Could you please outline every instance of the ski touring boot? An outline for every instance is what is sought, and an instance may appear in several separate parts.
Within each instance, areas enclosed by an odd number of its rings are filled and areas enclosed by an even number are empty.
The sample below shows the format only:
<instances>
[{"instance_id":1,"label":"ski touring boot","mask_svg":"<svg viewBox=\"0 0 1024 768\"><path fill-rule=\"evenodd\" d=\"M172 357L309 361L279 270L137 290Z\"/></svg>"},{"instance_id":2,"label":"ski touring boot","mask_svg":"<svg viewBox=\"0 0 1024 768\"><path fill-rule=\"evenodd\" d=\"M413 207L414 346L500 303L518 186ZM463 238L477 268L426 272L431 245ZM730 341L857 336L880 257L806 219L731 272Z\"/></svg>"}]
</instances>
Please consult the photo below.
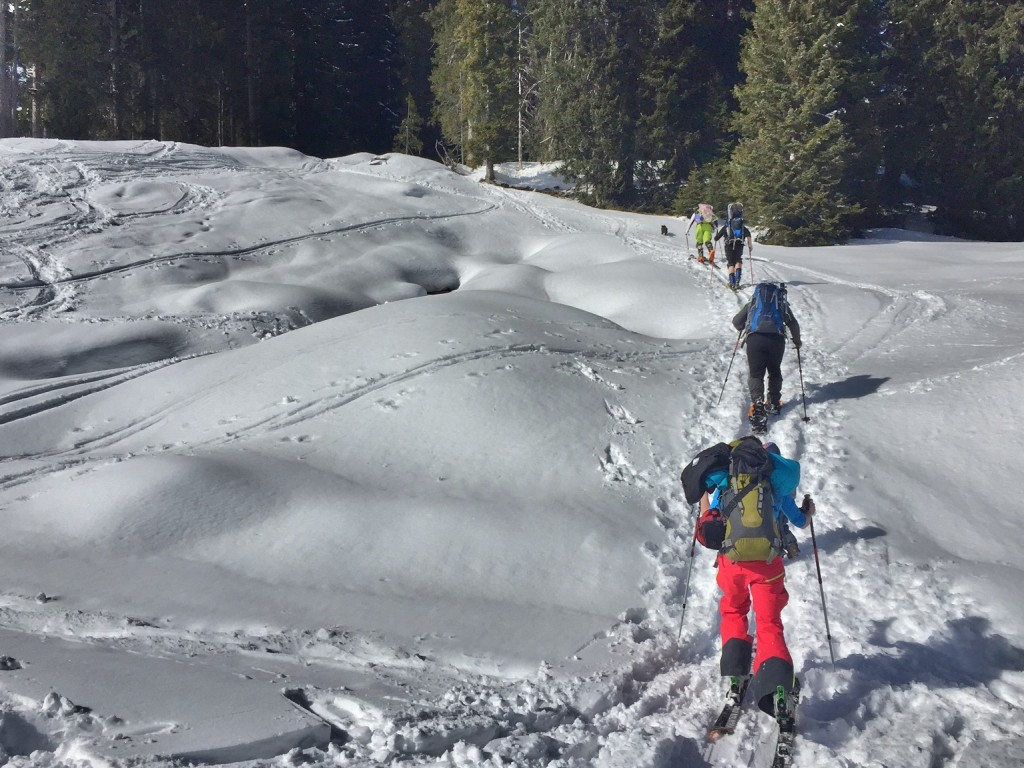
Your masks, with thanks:
<instances>
[{"instance_id":1,"label":"ski touring boot","mask_svg":"<svg viewBox=\"0 0 1024 768\"><path fill-rule=\"evenodd\" d=\"M726 695L726 700L736 706L741 704L743 696L751 677L750 675L735 675L727 677L728 685Z\"/></svg>"},{"instance_id":2,"label":"ski touring boot","mask_svg":"<svg viewBox=\"0 0 1024 768\"><path fill-rule=\"evenodd\" d=\"M754 400L749 409L748 418L751 429L755 434L763 434L767 431L768 419L763 400Z\"/></svg>"}]
</instances>

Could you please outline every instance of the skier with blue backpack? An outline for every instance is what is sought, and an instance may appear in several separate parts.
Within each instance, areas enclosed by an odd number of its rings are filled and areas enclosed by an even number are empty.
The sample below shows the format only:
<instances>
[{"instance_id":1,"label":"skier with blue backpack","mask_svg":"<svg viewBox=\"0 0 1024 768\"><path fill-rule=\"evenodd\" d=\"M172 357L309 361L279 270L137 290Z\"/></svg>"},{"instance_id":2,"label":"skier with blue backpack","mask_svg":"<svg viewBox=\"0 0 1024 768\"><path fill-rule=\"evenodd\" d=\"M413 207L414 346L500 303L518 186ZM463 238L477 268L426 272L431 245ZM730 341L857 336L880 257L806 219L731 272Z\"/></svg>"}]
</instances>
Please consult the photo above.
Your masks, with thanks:
<instances>
[{"instance_id":1,"label":"skier with blue backpack","mask_svg":"<svg viewBox=\"0 0 1024 768\"><path fill-rule=\"evenodd\" d=\"M802 346L800 327L790 308L785 283L764 282L757 285L750 300L732 320L733 326L739 331L746 334L743 342L746 349L749 372L748 385L751 401L748 415L752 430L759 433L765 432L768 415L777 414L782 405L781 394L783 380L781 366L785 350L786 328L796 350ZM764 378L768 378L766 399Z\"/></svg>"},{"instance_id":2,"label":"skier with blue backpack","mask_svg":"<svg viewBox=\"0 0 1024 768\"><path fill-rule=\"evenodd\" d=\"M728 269L729 287L735 291L740 287L742 275L742 261L744 240L746 240L748 250L752 255L753 245L751 232L744 224L742 203L729 203L727 210L727 219L725 224L714 237L714 243L725 237L725 252Z\"/></svg>"}]
</instances>

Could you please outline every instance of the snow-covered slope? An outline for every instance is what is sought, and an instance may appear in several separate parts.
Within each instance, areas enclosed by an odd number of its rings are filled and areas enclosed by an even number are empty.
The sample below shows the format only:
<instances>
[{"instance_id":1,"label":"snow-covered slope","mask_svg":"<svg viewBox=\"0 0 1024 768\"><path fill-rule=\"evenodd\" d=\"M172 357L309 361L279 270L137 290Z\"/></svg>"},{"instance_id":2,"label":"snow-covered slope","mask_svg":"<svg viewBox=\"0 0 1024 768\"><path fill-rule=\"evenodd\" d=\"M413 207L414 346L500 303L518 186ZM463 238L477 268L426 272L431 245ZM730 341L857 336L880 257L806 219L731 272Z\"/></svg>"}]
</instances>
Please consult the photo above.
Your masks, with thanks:
<instances>
[{"instance_id":1,"label":"snow-covered slope","mask_svg":"<svg viewBox=\"0 0 1024 768\"><path fill-rule=\"evenodd\" d=\"M0 154L0 653L0 750L13 765L221 763L343 765L681 766L758 764L770 723L751 711L730 740L708 754L702 734L718 703L716 590L710 553L689 554L693 520L678 486L679 467L702 446L744 433L744 361L729 321L741 304L715 271L687 259L682 221L590 209L557 197L482 184L425 160L396 155L316 160L285 149L211 149L171 143L2 140ZM787 634L804 687L797 766L1016 766L1024 754L1024 625L1017 613L1021 514L1016 499L1024 249L883 230L844 248L757 248L747 278L785 280L805 339L800 362L786 354L786 407L771 436L804 466L802 489L817 498L816 533L836 665L832 666L810 541L788 568ZM546 169L505 169L507 179L546 179Z\"/></svg>"}]
</instances>

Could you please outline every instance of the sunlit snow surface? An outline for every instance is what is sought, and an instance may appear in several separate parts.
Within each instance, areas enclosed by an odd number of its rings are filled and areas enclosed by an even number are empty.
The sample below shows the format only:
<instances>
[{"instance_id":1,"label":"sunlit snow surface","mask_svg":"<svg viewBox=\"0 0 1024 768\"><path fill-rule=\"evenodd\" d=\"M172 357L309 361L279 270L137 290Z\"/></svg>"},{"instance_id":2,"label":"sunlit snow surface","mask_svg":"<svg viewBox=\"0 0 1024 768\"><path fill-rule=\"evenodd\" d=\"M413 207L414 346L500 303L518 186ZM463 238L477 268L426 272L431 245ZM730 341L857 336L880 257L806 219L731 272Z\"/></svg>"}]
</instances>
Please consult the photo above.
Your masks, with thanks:
<instances>
[{"instance_id":1,"label":"sunlit snow surface","mask_svg":"<svg viewBox=\"0 0 1024 768\"><path fill-rule=\"evenodd\" d=\"M680 466L705 445L744 434L745 360L729 321L744 299L727 291L720 273L688 259L684 221L590 209L554 195L514 189L563 186L548 166L500 166L498 187L404 155L313 159L285 149L214 149L160 142L0 141L0 693L0 761L19 766L239 763L250 765L762 766L770 721L750 710L733 737L708 750L703 734L719 704L717 595L710 553L690 554L692 519L678 484ZM793 249L756 245L744 278L786 280L806 345L786 355L785 409L771 437L804 464L801 490L817 498L816 534L836 666L832 667L810 537L788 569L787 635L803 682L797 766L1018 766L1024 757L1024 622L1019 613L1021 396L1024 367L1024 249L885 229L844 247Z\"/></svg>"}]
</instances>

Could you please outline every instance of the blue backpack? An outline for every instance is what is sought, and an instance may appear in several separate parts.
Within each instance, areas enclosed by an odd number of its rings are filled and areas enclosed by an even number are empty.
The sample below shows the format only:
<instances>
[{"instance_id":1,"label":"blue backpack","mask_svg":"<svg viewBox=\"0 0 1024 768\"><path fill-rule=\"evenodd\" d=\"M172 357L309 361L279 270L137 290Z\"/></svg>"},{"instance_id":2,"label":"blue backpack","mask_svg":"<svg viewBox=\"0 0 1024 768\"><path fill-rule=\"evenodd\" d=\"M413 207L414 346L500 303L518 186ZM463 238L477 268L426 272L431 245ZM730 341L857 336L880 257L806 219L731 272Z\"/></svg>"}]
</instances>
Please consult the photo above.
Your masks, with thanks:
<instances>
[{"instance_id":1,"label":"blue backpack","mask_svg":"<svg viewBox=\"0 0 1024 768\"><path fill-rule=\"evenodd\" d=\"M727 243L730 244L737 240L742 240L744 227L743 206L737 203L731 203L728 207L727 212L728 216L727 221Z\"/></svg>"},{"instance_id":2,"label":"blue backpack","mask_svg":"<svg viewBox=\"0 0 1024 768\"><path fill-rule=\"evenodd\" d=\"M764 282L756 286L749 306L746 329L748 333L764 333L785 334L785 319L788 308L788 300L784 283L776 283Z\"/></svg>"}]
</instances>

